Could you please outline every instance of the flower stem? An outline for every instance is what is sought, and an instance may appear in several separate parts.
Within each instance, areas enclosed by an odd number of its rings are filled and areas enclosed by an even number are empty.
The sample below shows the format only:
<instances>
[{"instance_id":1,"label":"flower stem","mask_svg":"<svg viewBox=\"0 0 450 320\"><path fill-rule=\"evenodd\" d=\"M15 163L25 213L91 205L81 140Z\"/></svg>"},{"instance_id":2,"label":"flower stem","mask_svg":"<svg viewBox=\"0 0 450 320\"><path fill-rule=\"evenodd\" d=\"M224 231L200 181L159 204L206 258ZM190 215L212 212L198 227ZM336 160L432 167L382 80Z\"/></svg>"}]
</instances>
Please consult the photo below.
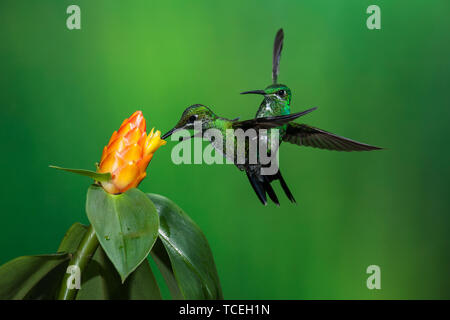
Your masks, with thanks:
<instances>
[{"instance_id":1,"label":"flower stem","mask_svg":"<svg viewBox=\"0 0 450 320\"><path fill-rule=\"evenodd\" d=\"M74 266L79 267L81 277L85 268L94 254L99 244L97 237L92 225L90 225L86 233L81 241L77 250L70 261L68 266ZM67 284L68 280L71 275L66 273L63 278L57 299L60 300L74 300L79 289L68 289Z\"/></svg>"}]
</instances>

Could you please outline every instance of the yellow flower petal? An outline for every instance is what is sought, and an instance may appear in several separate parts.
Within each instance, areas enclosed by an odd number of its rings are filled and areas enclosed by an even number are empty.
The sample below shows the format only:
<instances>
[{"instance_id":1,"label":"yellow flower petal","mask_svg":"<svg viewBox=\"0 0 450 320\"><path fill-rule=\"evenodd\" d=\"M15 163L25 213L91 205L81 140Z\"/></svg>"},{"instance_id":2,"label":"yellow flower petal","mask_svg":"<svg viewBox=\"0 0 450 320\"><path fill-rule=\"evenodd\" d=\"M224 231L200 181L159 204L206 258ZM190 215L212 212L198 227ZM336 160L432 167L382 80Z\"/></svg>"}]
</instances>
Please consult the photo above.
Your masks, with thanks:
<instances>
[{"instance_id":1,"label":"yellow flower petal","mask_svg":"<svg viewBox=\"0 0 450 320\"><path fill-rule=\"evenodd\" d=\"M159 147L166 144L166 141L161 139L160 136L160 131L158 131L157 130L149 142L147 138L147 143L149 144L146 144L145 153L146 154L154 153Z\"/></svg>"},{"instance_id":2,"label":"yellow flower petal","mask_svg":"<svg viewBox=\"0 0 450 320\"><path fill-rule=\"evenodd\" d=\"M132 124L128 122L129 123L127 123L119 129L117 136L117 139L119 139L126 135L129 131L133 129Z\"/></svg>"},{"instance_id":3,"label":"yellow flower petal","mask_svg":"<svg viewBox=\"0 0 450 320\"><path fill-rule=\"evenodd\" d=\"M142 158L142 147L137 144L133 144L135 145L132 145L123 150L120 154L124 162L128 163L129 162L134 161L136 162Z\"/></svg>"},{"instance_id":4,"label":"yellow flower petal","mask_svg":"<svg viewBox=\"0 0 450 320\"><path fill-rule=\"evenodd\" d=\"M136 144L139 140L142 134L139 128L140 127L136 127L130 131L125 135L126 143L128 145Z\"/></svg>"},{"instance_id":5,"label":"yellow flower petal","mask_svg":"<svg viewBox=\"0 0 450 320\"><path fill-rule=\"evenodd\" d=\"M140 171L144 173L149 163L153 156L153 154L148 154L150 155L145 155L141 160L137 162L137 166L138 166Z\"/></svg>"},{"instance_id":6,"label":"yellow flower petal","mask_svg":"<svg viewBox=\"0 0 450 320\"><path fill-rule=\"evenodd\" d=\"M137 187L140 183L146 176L146 172L144 172L140 174L136 179L136 180L129 184L125 189L126 190Z\"/></svg>"},{"instance_id":7,"label":"yellow flower petal","mask_svg":"<svg viewBox=\"0 0 450 320\"><path fill-rule=\"evenodd\" d=\"M107 145L110 145L117 137L117 131L114 131Z\"/></svg>"},{"instance_id":8,"label":"yellow flower petal","mask_svg":"<svg viewBox=\"0 0 450 320\"><path fill-rule=\"evenodd\" d=\"M108 154L108 149L106 145L103 150L103 152L101 158L100 163L105 159Z\"/></svg>"},{"instance_id":9,"label":"yellow flower petal","mask_svg":"<svg viewBox=\"0 0 450 320\"><path fill-rule=\"evenodd\" d=\"M134 162L130 162L122 167L119 172L117 172L115 177L113 181L116 187L122 192L126 191L125 187L126 188L129 185L137 178L139 174L139 170L138 166L136 166Z\"/></svg>"},{"instance_id":10,"label":"yellow flower petal","mask_svg":"<svg viewBox=\"0 0 450 320\"><path fill-rule=\"evenodd\" d=\"M132 128L144 126L144 130L140 130L143 131L145 131L145 120L141 111L135 111L132 115L128 120L128 122L132 124Z\"/></svg>"},{"instance_id":11,"label":"yellow flower petal","mask_svg":"<svg viewBox=\"0 0 450 320\"><path fill-rule=\"evenodd\" d=\"M118 131L114 131L106 147L104 147L99 166L97 170L102 173L109 172L113 175L110 181L101 183L103 187L107 192L115 194L124 192L131 188L137 187L142 180L146 177L146 169L156 150L167 142L160 138L160 131L151 130L148 136L146 133L146 121L141 111L136 111L133 115L123 121Z\"/></svg>"},{"instance_id":12,"label":"yellow flower petal","mask_svg":"<svg viewBox=\"0 0 450 320\"><path fill-rule=\"evenodd\" d=\"M101 184L102 186L108 193L115 194L119 193L119 189L113 184L115 183L109 182L102 182Z\"/></svg>"},{"instance_id":13,"label":"yellow flower petal","mask_svg":"<svg viewBox=\"0 0 450 320\"><path fill-rule=\"evenodd\" d=\"M116 139L113 143L112 145L108 146L108 153L121 152L125 149L126 145L125 146L125 141L122 139Z\"/></svg>"},{"instance_id":14,"label":"yellow flower petal","mask_svg":"<svg viewBox=\"0 0 450 320\"><path fill-rule=\"evenodd\" d=\"M116 152L112 152L100 163L99 168L99 172L101 173L105 173L109 172L110 173L114 173L117 169L121 167L123 163L123 161L118 155Z\"/></svg>"}]
</instances>

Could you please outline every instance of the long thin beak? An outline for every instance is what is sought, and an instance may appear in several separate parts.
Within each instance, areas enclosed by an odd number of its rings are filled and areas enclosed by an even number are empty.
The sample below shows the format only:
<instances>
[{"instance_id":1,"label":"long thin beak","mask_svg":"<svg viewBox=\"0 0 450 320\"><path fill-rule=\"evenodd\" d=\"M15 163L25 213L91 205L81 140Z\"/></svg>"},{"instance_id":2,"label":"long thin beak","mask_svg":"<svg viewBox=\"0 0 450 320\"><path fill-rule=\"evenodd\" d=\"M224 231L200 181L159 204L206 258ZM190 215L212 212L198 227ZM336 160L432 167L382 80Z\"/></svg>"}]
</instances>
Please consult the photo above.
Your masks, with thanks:
<instances>
[{"instance_id":1,"label":"long thin beak","mask_svg":"<svg viewBox=\"0 0 450 320\"><path fill-rule=\"evenodd\" d=\"M163 140L172 135L176 130L176 128L174 128L172 129L166 133L160 138L163 139Z\"/></svg>"},{"instance_id":2,"label":"long thin beak","mask_svg":"<svg viewBox=\"0 0 450 320\"><path fill-rule=\"evenodd\" d=\"M252 91L247 91L240 93L243 94L259 94L264 95L265 93L265 91L263 90L254 90Z\"/></svg>"}]
</instances>

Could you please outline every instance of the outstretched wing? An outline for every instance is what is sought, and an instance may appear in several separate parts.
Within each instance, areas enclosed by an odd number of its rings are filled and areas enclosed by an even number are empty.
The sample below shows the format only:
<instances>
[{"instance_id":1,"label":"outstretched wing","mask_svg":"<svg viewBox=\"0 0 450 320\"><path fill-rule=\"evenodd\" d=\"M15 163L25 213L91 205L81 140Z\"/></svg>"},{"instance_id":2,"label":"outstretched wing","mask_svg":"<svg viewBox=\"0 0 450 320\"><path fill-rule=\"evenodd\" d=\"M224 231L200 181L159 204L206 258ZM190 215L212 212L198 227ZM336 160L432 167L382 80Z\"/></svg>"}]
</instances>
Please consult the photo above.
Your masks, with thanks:
<instances>
[{"instance_id":1,"label":"outstretched wing","mask_svg":"<svg viewBox=\"0 0 450 320\"><path fill-rule=\"evenodd\" d=\"M296 119L313 111L317 109L317 107L312 108L301 112L295 113L287 115L276 116L256 118L248 120L242 121L238 121L233 123L233 129L247 129L251 128L256 129L268 129L278 127Z\"/></svg>"},{"instance_id":2,"label":"outstretched wing","mask_svg":"<svg viewBox=\"0 0 450 320\"><path fill-rule=\"evenodd\" d=\"M382 148L366 144L333 134L323 130L303 124L293 123L288 123L287 130L282 140L301 146L308 146L323 149L342 151L365 151L378 150Z\"/></svg>"},{"instance_id":3,"label":"outstretched wing","mask_svg":"<svg viewBox=\"0 0 450 320\"><path fill-rule=\"evenodd\" d=\"M276 35L274 42L273 53L272 74L272 78L274 85L275 83L276 85L279 72L279 66L281 54L282 49L283 45L284 34L283 29L279 29Z\"/></svg>"}]
</instances>

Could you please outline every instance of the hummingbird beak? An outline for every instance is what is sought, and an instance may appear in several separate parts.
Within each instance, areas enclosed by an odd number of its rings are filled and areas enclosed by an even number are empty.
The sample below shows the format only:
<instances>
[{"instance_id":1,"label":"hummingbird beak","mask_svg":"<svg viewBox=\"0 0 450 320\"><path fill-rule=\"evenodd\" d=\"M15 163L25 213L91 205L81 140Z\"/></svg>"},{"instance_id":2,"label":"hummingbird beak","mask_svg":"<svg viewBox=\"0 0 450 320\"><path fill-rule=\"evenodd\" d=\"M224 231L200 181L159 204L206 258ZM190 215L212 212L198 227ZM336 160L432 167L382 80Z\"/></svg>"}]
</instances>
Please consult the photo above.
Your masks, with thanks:
<instances>
[{"instance_id":1,"label":"hummingbird beak","mask_svg":"<svg viewBox=\"0 0 450 320\"><path fill-rule=\"evenodd\" d=\"M258 94L265 95L265 91L263 90L254 90L252 91L248 91L242 92L239 94Z\"/></svg>"},{"instance_id":2,"label":"hummingbird beak","mask_svg":"<svg viewBox=\"0 0 450 320\"><path fill-rule=\"evenodd\" d=\"M170 130L161 137L161 139L165 140L165 139L173 134L177 129L178 128L174 128Z\"/></svg>"},{"instance_id":3,"label":"hummingbird beak","mask_svg":"<svg viewBox=\"0 0 450 320\"><path fill-rule=\"evenodd\" d=\"M166 139L166 138L171 136L174 133L178 131L186 128L187 124L178 123L176 126L164 134L161 138L162 139Z\"/></svg>"}]
</instances>

